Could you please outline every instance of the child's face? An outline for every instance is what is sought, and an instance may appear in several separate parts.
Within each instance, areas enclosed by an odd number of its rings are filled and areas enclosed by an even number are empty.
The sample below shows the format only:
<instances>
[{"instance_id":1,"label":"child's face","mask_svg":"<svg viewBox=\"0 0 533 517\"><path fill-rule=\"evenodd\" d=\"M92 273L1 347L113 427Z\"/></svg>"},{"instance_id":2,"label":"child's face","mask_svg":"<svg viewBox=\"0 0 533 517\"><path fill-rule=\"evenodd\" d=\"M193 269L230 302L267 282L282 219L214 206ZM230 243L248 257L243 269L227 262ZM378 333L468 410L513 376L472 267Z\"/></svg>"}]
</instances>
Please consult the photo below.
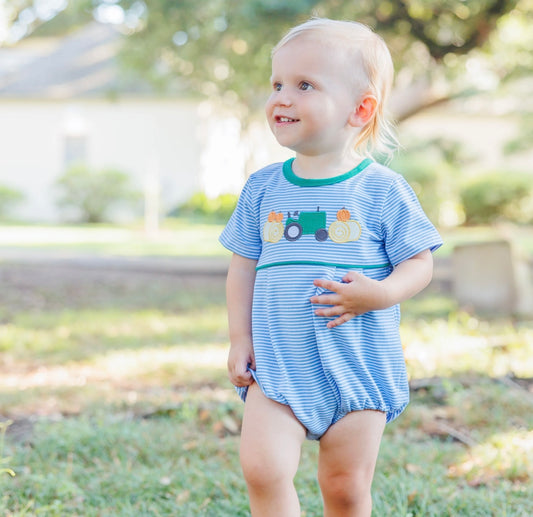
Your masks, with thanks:
<instances>
[{"instance_id":1,"label":"child's face","mask_svg":"<svg viewBox=\"0 0 533 517\"><path fill-rule=\"evenodd\" d=\"M328 45L321 44L319 39L308 35L301 35L288 42L275 53L272 60L272 93L267 102L265 110L271 130L280 144L301 154L311 156L340 153L345 152L348 144L353 143L357 130L351 122L351 116L356 108L358 97L350 78L353 74L348 68L346 52Z\"/></svg>"}]
</instances>

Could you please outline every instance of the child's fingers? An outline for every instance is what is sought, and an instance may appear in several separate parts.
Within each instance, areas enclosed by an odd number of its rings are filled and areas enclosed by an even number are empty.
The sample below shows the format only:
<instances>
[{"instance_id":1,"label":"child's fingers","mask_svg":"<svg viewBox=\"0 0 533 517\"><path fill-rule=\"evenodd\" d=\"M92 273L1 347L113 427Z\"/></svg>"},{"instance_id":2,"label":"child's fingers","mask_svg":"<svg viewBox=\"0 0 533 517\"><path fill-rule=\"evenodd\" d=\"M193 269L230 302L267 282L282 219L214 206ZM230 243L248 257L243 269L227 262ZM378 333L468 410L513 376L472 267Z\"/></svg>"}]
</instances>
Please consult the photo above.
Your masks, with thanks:
<instances>
[{"instance_id":1,"label":"child's fingers","mask_svg":"<svg viewBox=\"0 0 533 517\"><path fill-rule=\"evenodd\" d=\"M343 306L339 305L332 305L334 306L317 309L315 310L315 314L318 316L330 317L334 316L338 316L343 314L347 311L346 310Z\"/></svg>"},{"instance_id":2,"label":"child's fingers","mask_svg":"<svg viewBox=\"0 0 533 517\"><path fill-rule=\"evenodd\" d=\"M365 276L360 273L354 271L350 271L342 278L342 282L347 283L353 282L354 281L358 279L358 277Z\"/></svg>"},{"instance_id":3,"label":"child's fingers","mask_svg":"<svg viewBox=\"0 0 533 517\"><path fill-rule=\"evenodd\" d=\"M316 279L312 282L316 287L320 287L326 290L328 290L334 292L338 292L339 289L342 284L341 282L331 281L333 280L321 279Z\"/></svg>"},{"instance_id":4,"label":"child's fingers","mask_svg":"<svg viewBox=\"0 0 533 517\"><path fill-rule=\"evenodd\" d=\"M323 294L321 295L317 295L313 296L310 298L310 302L314 304L331 305L337 305L340 301L340 296L336 294Z\"/></svg>"},{"instance_id":5,"label":"child's fingers","mask_svg":"<svg viewBox=\"0 0 533 517\"><path fill-rule=\"evenodd\" d=\"M249 371L238 373L230 373L229 377L232 384L238 387L242 387L250 385L253 381L253 377Z\"/></svg>"},{"instance_id":6,"label":"child's fingers","mask_svg":"<svg viewBox=\"0 0 533 517\"><path fill-rule=\"evenodd\" d=\"M245 362L237 361L233 362L233 361L228 362L228 376L232 384L239 387L246 386L250 385L253 381L253 377L250 371L249 372L249 367L255 369L255 359L253 355Z\"/></svg>"},{"instance_id":7,"label":"child's fingers","mask_svg":"<svg viewBox=\"0 0 533 517\"><path fill-rule=\"evenodd\" d=\"M333 328L339 326L355 317L355 314L351 313L344 313L343 315L338 318L327 323L327 327L329 328Z\"/></svg>"}]
</instances>

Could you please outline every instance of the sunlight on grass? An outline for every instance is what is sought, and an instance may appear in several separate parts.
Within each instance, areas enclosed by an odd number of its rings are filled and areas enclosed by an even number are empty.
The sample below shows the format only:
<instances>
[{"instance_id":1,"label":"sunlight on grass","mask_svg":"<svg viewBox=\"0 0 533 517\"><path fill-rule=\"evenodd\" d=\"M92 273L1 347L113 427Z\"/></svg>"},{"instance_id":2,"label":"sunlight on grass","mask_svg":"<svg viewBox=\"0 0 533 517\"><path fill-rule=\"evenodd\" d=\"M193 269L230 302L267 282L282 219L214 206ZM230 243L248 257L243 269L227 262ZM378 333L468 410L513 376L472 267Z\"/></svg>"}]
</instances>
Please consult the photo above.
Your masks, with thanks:
<instances>
[{"instance_id":1,"label":"sunlight on grass","mask_svg":"<svg viewBox=\"0 0 533 517\"><path fill-rule=\"evenodd\" d=\"M25 226L21 227L17 226L4 226L0 227L0 246L8 245L13 246L56 245L67 245L84 243L108 243L127 242L141 232L122 227L104 226Z\"/></svg>"},{"instance_id":2,"label":"sunlight on grass","mask_svg":"<svg viewBox=\"0 0 533 517\"><path fill-rule=\"evenodd\" d=\"M244 517L249 515L245 484L239 469L238 436L244 406L227 379L226 364L228 341L223 279L185 282L170 276L89 276L85 273L34 286L48 304L36 306L32 296L20 299L16 290L0 299L0 386L2 418L12 418L3 455L16 476L0 475L0 514L18 517L25 515L174 515ZM437 294L411 300L403 309L402 333L409 372L412 382L411 403L403 415L386 428L374 485L374 514L385 517L530 516L533 425L529 376L533 378L533 325L531 321L490 320L460 312L453 300ZM296 485L307 517L323 514L316 476L318 444L305 442Z\"/></svg>"},{"instance_id":3,"label":"sunlight on grass","mask_svg":"<svg viewBox=\"0 0 533 517\"><path fill-rule=\"evenodd\" d=\"M459 460L448 468L448 475L452 478L466 478L469 484L473 486L494 483L503 478L516 482L527 483L533 480L533 431L521 430L516 430L507 432L495 434L479 445L467 451Z\"/></svg>"},{"instance_id":4,"label":"sunlight on grass","mask_svg":"<svg viewBox=\"0 0 533 517\"><path fill-rule=\"evenodd\" d=\"M147 341L160 346L181 346L200 345L214 341L226 341L226 314L223 306L206 306L202 309L188 310L175 314L153 310L139 311L111 310L94 310L66 311L56 314L41 313L20 315L14 318L15 322L0 327L0 351L5 353L4 361L39 361L43 363L63 362L82 359L99 353L117 348L137 348L146 346Z\"/></svg>"},{"instance_id":5,"label":"sunlight on grass","mask_svg":"<svg viewBox=\"0 0 533 517\"><path fill-rule=\"evenodd\" d=\"M11 458L7 457L4 457L4 450L5 434L9 426L13 423L10 419L4 422L0 422L0 476L6 474L12 477L15 477L15 473L8 465Z\"/></svg>"},{"instance_id":6,"label":"sunlight on grass","mask_svg":"<svg viewBox=\"0 0 533 517\"><path fill-rule=\"evenodd\" d=\"M16 247L37 253L58 250L71 251L101 255L146 256L218 256L225 257L230 255L218 242L218 238L223 228L223 224L208 224L185 220L177 220L164 224L158 232L152 235L148 234L140 227L128 227L99 225L89 226L0 226L0 247Z\"/></svg>"},{"instance_id":7,"label":"sunlight on grass","mask_svg":"<svg viewBox=\"0 0 533 517\"><path fill-rule=\"evenodd\" d=\"M175 347L151 349L147 347L137 351L123 351L110 353L94 359L90 364L94 371L105 377L111 376L118 381L126 379L137 379L144 384L166 384L170 381L176 384L186 385L195 383L195 379L209 381L209 374L214 376L216 372L225 374L225 365L227 357L227 345L205 345L200 348L186 347Z\"/></svg>"},{"instance_id":8,"label":"sunlight on grass","mask_svg":"<svg viewBox=\"0 0 533 517\"><path fill-rule=\"evenodd\" d=\"M0 359L5 371L0 377L0 388L3 392L3 410L18 407L37 414L76 413L101 404L157 404L166 401L173 403L183 399L177 390L206 386L221 385L230 390L226 372L227 336L225 307L206 304L201 308L188 309L177 312L152 310L129 311L116 309L67 311L56 313L23 313L16 316L14 322L0 327Z\"/></svg>"},{"instance_id":9,"label":"sunlight on grass","mask_svg":"<svg viewBox=\"0 0 533 517\"><path fill-rule=\"evenodd\" d=\"M454 373L471 371L496 376L501 376L511 372L520 377L533 376L533 326L516 327L511 322L503 320L488 321L479 319L467 313L451 313L448 319L425 320L421 319L402 325L401 329L404 345L404 351L411 378L430 377L438 375L447 376Z\"/></svg>"},{"instance_id":10,"label":"sunlight on grass","mask_svg":"<svg viewBox=\"0 0 533 517\"><path fill-rule=\"evenodd\" d=\"M121 226L112 225L44 226L0 226L0 248L17 248L37 254L58 251L97 255L146 256L176 257L191 256L229 257L229 252L218 243L218 238L224 226L223 224L209 224L185 218L163 220L159 231L151 235L146 233L141 225ZM464 243L482 242L506 238L510 239L527 253L533 254L533 232L530 227L508 226L460 227L442 231L444 245L437 251L436 256L442 258L450 257L455 246Z\"/></svg>"},{"instance_id":11,"label":"sunlight on grass","mask_svg":"<svg viewBox=\"0 0 533 517\"><path fill-rule=\"evenodd\" d=\"M218 372L225 374L225 366L227 351L227 345L205 345L199 348L183 347L153 348L145 347L141 350L125 350L106 353L89 360L68 364L64 366L43 366L28 372L5 373L0 379L0 386L6 388L15 388L23 390L38 387L83 386L89 383L110 379L117 384L127 380L137 380L143 384L166 384L170 382L183 385L194 384L195 378L207 381Z\"/></svg>"}]
</instances>

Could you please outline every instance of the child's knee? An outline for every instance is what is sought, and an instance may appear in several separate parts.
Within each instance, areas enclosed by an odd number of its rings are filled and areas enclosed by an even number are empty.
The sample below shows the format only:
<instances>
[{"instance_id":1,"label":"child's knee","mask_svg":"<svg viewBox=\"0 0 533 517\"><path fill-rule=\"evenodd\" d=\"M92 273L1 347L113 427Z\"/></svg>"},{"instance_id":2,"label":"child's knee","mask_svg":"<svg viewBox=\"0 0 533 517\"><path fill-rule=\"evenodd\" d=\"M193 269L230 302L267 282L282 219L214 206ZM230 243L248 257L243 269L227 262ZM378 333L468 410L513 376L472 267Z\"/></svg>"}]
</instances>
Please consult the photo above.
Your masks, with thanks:
<instances>
[{"instance_id":1,"label":"child's knee","mask_svg":"<svg viewBox=\"0 0 533 517\"><path fill-rule=\"evenodd\" d=\"M366 504L371 497L371 489L372 477L370 477L364 472L351 472L349 473L341 473L331 474L319 473L319 484L323 495L326 500L335 501L337 505L348 508L355 507Z\"/></svg>"},{"instance_id":2,"label":"child's knee","mask_svg":"<svg viewBox=\"0 0 533 517\"><path fill-rule=\"evenodd\" d=\"M287 483L291 483L294 476L292 468L284 462L282 458L274 454L265 454L261 451L251 451L241 450L240 461L243 474L247 484L252 487L259 490L264 490Z\"/></svg>"}]
</instances>

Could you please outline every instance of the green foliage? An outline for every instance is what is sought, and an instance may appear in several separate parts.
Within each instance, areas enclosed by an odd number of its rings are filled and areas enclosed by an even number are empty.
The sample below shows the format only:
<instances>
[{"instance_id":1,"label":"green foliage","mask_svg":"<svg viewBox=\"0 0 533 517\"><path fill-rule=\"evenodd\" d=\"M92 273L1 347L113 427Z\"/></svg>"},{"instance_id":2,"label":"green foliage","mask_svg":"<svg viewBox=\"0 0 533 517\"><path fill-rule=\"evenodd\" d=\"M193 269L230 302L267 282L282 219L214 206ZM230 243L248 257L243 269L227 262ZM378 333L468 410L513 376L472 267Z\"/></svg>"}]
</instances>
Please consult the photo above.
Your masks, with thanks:
<instances>
[{"instance_id":1,"label":"green foliage","mask_svg":"<svg viewBox=\"0 0 533 517\"><path fill-rule=\"evenodd\" d=\"M130 178L126 173L111 169L94 171L83 165L75 165L56 181L59 193L58 206L68 212L73 213L77 220L81 222L95 223L107 221L111 218L112 211L118 207L123 206L131 208L138 204L141 195L132 188Z\"/></svg>"},{"instance_id":2,"label":"green foliage","mask_svg":"<svg viewBox=\"0 0 533 517\"><path fill-rule=\"evenodd\" d=\"M410 80L449 77L458 78L454 90L464 90L464 60L460 58L481 49L490 57L485 64L499 79L529 75L532 69L533 39L528 36L533 11L529 0L406 0L398 2L387 0L291 0L214 0L204 1L190 0L172 1L150 0L70 0L67 7L51 20L44 22L36 16L29 29L40 36L63 33L90 20L103 6L123 10L125 23L122 28L128 35L122 52L122 62L162 91L169 90L194 92L224 101L236 112L238 105L244 112L262 105L270 73L270 50L288 28L314 15L343 19L356 19L373 27L384 36L392 50L398 69L407 68ZM32 9L32 0L18 0L8 5L7 25L14 22L23 10L26 20Z\"/></svg>"},{"instance_id":3,"label":"green foliage","mask_svg":"<svg viewBox=\"0 0 533 517\"><path fill-rule=\"evenodd\" d=\"M505 154L510 155L531 150L533 139L533 113L528 113L526 112L521 114L519 126L519 135L516 137L506 142L503 149Z\"/></svg>"},{"instance_id":4,"label":"green foliage","mask_svg":"<svg viewBox=\"0 0 533 517\"><path fill-rule=\"evenodd\" d=\"M460 144L451 140L435 139L412 144L407 152L400 153L393 161L391 166L405 177L417 195L426 213L435 224L449 226L464 222L469 225L489 224L500 220L518 223L533 223L533 195L532 178L528 174L516 172L492 172L479 175L461 182L458 175L468 164L470 157L466 155Z\"/></svg>"},{"instance_id":5,"label":"green foliage","mask_svg":"<svg viewBox=\"0 0 533 517\"><path fill-rule=\"evenodd\" d=\"M445 207L455 204L458 198L457 185L457 172L459 164L466 161L459 143L449 140L436 139L417 143L410 146L408 151L401 152L393 161L391 167L402 174L414 190L424 210L433 223L438 225L446 223Z\"/></svg>"},{"instance_id":6,"label":"green foliage","mask_svg":"<svg viewBox=\"0 0 533 517\"><path fill-rule=\"evenodd\" d=\"M238 199L237 195L228 193L219 195L215 198L209 198L204 192L198 192L191 197L188 201L179 206L169 214L172 217L180 216L191 217L210 220L220 222L226 222L234 211Z\"/></svg>"},{"instance_id":7,"label":"green foliage","mask_svg":"<svg viewBox=\"0 0 533 517\"><path fill-rule=\"evenodd\" d=\"M533 193L532 178L529 174L507 171L485 173L466 182L461 189L460 194L464 209L467 224L489 224L499 220L504 220L519 223L526 223L533 222L532 199Z\"/></svg>"},{"instance_id":8,"label":"green foliage","mask_svg":"<svg viewBox=\"0 0 533 517\"><path fill-rule=\"evenodd\" d=\"M235 112L238 100L243 110L253 110L262 105L269 88L268 81L270 74L270 52L273 46L288 29L314 15L343 19L355 19L373 26L389 43L399 67L409 68L412 76L426 78L437 70L464 66L460 60L444 59L448 56L465 55L485 44L497 27L499 19L514 8L521 17L526 7L517 9L521 2L514 0L496 2L477 0L468 3L461 0L396 2L376 0L340 2L336 0L301 0L288 2L280 0L214 0L203 2L188 0L177 2L146 0L146 13L124 46L122 56L123 63L162 89L188 89L229 103ZM132 0L123 0L117 3L127 10Z\"/></svg>"},{"instance_id":9,"label":"green foliage","mask_svg":"<svg viewBox=\"0 0 533 517\"><path fill-rule=\"evenodd\" d=\"M13 207L20 203L24 198L24 194L21 192L10 187L4 185L0 185L0 218L6 218L9 214Z\"/></svg>"},{"instance_id":10,"label":"green foliage","mask_svg":"<svg viewBox=\"0 0 533 517\"><path fill-rule=\"evenodd\" d=\"M32 33L37 37L56 37L59 35L65 34L92 21L93 20L92 11L95 3L91 0L69 0L67 7L51 19L44 22L38 19L35 23L35 28ZM31 1L26 0L26 3L31 3ZM23 1L19 0L19 4Z\"/></svg>"},{"instance_id":11,"label":"green foliage","mask_svg":"<svg viewBox=\"0 0 533 517\"><path fill-rule=\"evenodd\" d=\"M440 207L443 200L442 196L442 192L439 188L445 176L445 172L448 168L445 163L436 164L422 158L412 158L404 162L400 159L397 160L395 166L396 170L400 171L415 192L424 210L430 219L437 225L439 221Z\"/></svg>"},{"instance_id":12,"label":"green foliage","mask_svg":"<svg viewBox=\"0 0 533 517\"><path fill-rule=\"evenodd\" d=\"M0 422L0 476L7 474L14 478L15 472L11 468L1 466L6 464L11 458L3 458L4 449L5 435L7 428L13 423L10 419L9 421Z\"/></svg>"}]
</instances>

